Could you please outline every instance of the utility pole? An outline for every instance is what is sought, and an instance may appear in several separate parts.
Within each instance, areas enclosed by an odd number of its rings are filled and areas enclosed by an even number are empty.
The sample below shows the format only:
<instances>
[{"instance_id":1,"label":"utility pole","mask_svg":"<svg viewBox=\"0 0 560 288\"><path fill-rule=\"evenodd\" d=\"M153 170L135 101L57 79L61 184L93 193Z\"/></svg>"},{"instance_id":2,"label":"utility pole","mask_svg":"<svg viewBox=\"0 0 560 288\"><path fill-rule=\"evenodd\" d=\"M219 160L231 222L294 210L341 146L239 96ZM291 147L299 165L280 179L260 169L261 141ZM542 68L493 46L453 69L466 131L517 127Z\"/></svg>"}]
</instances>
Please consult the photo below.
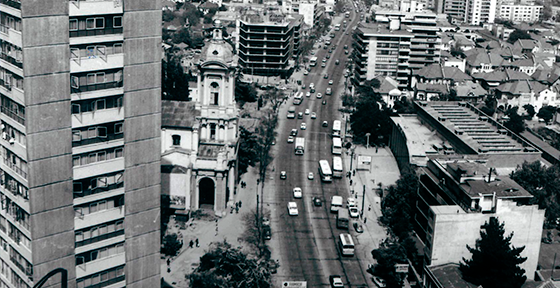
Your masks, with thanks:
<instances>
[{"instance_id":1,"label":"utility pole","mask_svg":"<svg viewBox=\"0 0 560 288\"><path fill-rule=\"evenodd\" d=\"M366 149L369 148L369 137L371 134L370 133L366 133L365 135L367 138Z\"/></svg>"},{"instance_id":2,"label":"utility pole","mask_svg":"<svg viewBox=\"0 0 560 288\"><path fill-rule=\"evenodd\" d=\"M362 203L361 216L363 219L363 214L365 202L365 195L366 187L367 186L363 185L363 193L362 198L363 196Z\"/></svg>"}]
</instances>

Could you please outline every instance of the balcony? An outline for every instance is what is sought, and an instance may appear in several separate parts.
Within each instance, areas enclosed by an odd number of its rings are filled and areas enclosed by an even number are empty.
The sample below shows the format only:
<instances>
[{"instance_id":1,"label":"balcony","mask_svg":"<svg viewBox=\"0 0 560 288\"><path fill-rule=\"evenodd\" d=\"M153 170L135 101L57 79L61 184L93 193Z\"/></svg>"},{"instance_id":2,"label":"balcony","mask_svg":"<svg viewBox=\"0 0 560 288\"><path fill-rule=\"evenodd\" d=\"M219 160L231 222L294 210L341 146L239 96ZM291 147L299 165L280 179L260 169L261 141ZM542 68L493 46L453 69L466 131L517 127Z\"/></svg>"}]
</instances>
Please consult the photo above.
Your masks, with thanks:
<instances>
[{"instance_id":1,"label":"balcony","mask_svg":"<svg viewBox=\"0 0 560 288\"><path fill-rule=\"evenodd\" d=\"M70 0L69 3L69 16L83 16L96 15L119 14L123 14L123 9L122 0L89 1L79 0Z\"/></svg>"},{"instance_id":2,"label":"balcony","mask_svg":"<svg viewBox=\"0 0 560 288\"><path fill-rule=\"evenodd\" d=\"M23 169L19 167L7 158L2 158L3 160L2 170L6 170L6 167L8 167L8 169L14 172L18 175L22 177L26 180L27 180L27 172L23 170ZM18 177L14 177L18 180L20 180L16 178ZM12 174L13 176L13 173L9 173Z\"/></svg>"},{"instance_id":3,"label":"balcony","mask_svg":"<svg viewBox=\"0 0 560 288\"><path fill-rule=\"evenodd\" d=\"M9 6L10 7L15 8L13 9L21 10L21 1L7 0L0 0L0 4ZM21 19L21 14L20 17Z\"/></svg>"},{"instance_id":4,"label":"balcony","mask_svg":"<svg viewBox=\"0 0 560 288\"><path fill-rule=\"evenodd\" d=\"M0 53L0 59L1 59L21 69L23 69L23 63L10 56L9 55L4 53Z\"/></svg>"},{"instance_id":5,"label":"balcony","mask_svg":"<svg viewBox=\"0 0 560 288\"><path fill-rule=\"evenodd\" d=\"M91 189L84 191L80 193L74 192L74 205L81 205L90 202L121 195L124 195L124 182L119 182L121 183L108 184L107 187L99 187L95 189Z\"/></svg>"},{"instance_id":6,"label":"balcony","mask_svg":"<svg viewBox=\"0 0 560 288\"><path fill-rule=\"evenodd\" d=\"M70 67L70 71L73 73L86 72L99 70L108 69L122 68L124 64L124 56L123 52L118 54L96 56L82 57L71 58Z\"/></svg>"},{"instance_id":7,"label":"balcony","mask_svg":"<svg viewBox=\"0 0 560 288\"><path fill-rule=\"evenodd\" d=\"M76 246L75 254L79 254L91 250L97 249L114 244L120 243L125 241L124 233L124 229L109 233L85 240L75 242L75 248ZM79 248L83 246L84 248ZM85 247L84 246L89 246Z\"/></svg>"},{"instance_id":8,"label":"balcony","mask_svg":"<svg viewBox=\"0 0 560 288\"><path fill-rule=\"evenodd\" d=\"M105 123L112 122L120 120L124 120L124 110L121 106L120 108L114 108L99 110L92 112L88 112L73 114L72 121L72 128L78 128L86 126L90 126Z\"/></svg>"},{"instance_id":9,"label":"balcony","mask_svg":"<svg viewBox=\"0 0 560 288\"><path fill-rule=\"evenodd\" d=\"M26 275L25 271L18 269L20 267L9 261L6 260L10 258L10 254L6 251L2 249L0 249L0 258L4 259L8 266L26 283L28 287L33 287L32 279ZM7 278L2 274L0 274L0 277L4 277L5 280ZM7 281L8 284L11 281Z\"/></svg>"},{"instance_id":10,"label":"balcony","mask_svg":"<svg viewBox=\"0 0 560 288\"><path fill-rule=\"evenodd\" d=\"M98 260L92 261L76 266L76 279L77 279L103 271L113 267L124 265L126 261L125 257L125 253L121 253L110 257L103 258Z\"/></svg>"},{"instance_id":11,"label":"balcony","mask_svg":"<svg viewBox=\"0 0 560 288\"><path fill-rule=\"evenodd\" d=\"M289 45L285 46L282 45L278 46L273 46L264 44L256 45L251 45L248 43L246 43L241 41L239 42L240 46L242 46L247 48L260 49L284 49L289 48Z\"/></svg>"},{"instance_id":12,"label":"balcony","mask_svg":"<svg viewBox=\"0 0 560 288\"><path fill-rule=\"evenodd\" d=\"M0 144L5 147L7 148L15 154L20 158L26 160L27 152L26 147L23 146L8 135L8 133L2 133L2 137L0 139Z\"/></svg>"},{"instance_id":13,"label":"balcony","mask_svg":"<svg viewBox=\"0 0 560 288\"><path fill-rule=\"evenodd\" d=\"M100 42L112 42L123 41L123 28L122 27L118 28L93 29L89 30L77 30L69 31L70 35L70 45L77 45Z\"/></svg>"},{"instance_id":14,"label":"balcony","mask_svg":"<svg viewBox=\"0 0 560 288\"><path fill-rule=\"evenodd\" d=\"M77 180L96 176L120 171L124 170L124 156L119 158L113 159L80 166L73 167L73 179Z\"/></svg>"},{"instance_id":15,"label":"balcony","mask_svg":"<svg viewBox=\"0 0 560 288\"><path fill-rule=\"evenodd\" d=\"M126 276L122 275L115 278L110 279L97 284L89 285L88 288L122 288L126 287L125 277Z\"/></svg>"},{"instance_id":16,"label":"balcony","mask_svg":"<svg viewBox=\"0 0 560 288\"><path fill-rule=\"evenodd\" d=\"M4 41L9 42L19 47L23 47L22 44L22 36L21 31L18 31L8 27L2 24L0 24L0 39Z\"/></svg>"},{"instance_id":17,"label":"balcony","mask_svg":"<svg viewBox=\"0 0 560 288\"><path fill-rule=\"evenodd\" d=\"M25 125L25 118L22 117L18 114L12 110L6 107L7 106L2 106L1 108L1 112L17 122L18 123L22 125Z\"/></svg>"},{"instance_id":18,"label":"balcony","mask_svg":"<svg viewBox=\"0 0 560 288\"><path fill-rule=\"evenodd\" d=\"M119 220L124 218L124 212L125 206L119 206L112 209L94 213L93 214L83 215L75 218L75 230L78 230L95 225L96 224L102 223Z\"/></svg>"},{"instance_id":19,"label":"balcony","mask_svg":"<svg viewBox=\"0 0 560 288\"><path fill-rule=\"evenodd\" d=\"M72 87L71 89L71 93L79 93L95 91L100 90L110 89L123 87L123 82L121 81L115 81L113 82L98 83L96 84L84 85L77 87Z\"/></svg>"},{"instance_id":20,"label":"balcony","mask_svg":"<svg viewBox=\"0 0 560 288\"><path fill-rule=\"evenodd\" d=\"M72 143L73 151L79 147L87 150L91 150L86 148L98 149L102 149L103 147L110 146L114 143L123 143L122 139L124 133L120 133L116 134L108 134L107 137L98 137L94 138L82 139L78 141L73 141ZM81 147L82 146L88 146L87 148ZM95 147L90 146L95 144Z\"/></svg>"}]
</instances>

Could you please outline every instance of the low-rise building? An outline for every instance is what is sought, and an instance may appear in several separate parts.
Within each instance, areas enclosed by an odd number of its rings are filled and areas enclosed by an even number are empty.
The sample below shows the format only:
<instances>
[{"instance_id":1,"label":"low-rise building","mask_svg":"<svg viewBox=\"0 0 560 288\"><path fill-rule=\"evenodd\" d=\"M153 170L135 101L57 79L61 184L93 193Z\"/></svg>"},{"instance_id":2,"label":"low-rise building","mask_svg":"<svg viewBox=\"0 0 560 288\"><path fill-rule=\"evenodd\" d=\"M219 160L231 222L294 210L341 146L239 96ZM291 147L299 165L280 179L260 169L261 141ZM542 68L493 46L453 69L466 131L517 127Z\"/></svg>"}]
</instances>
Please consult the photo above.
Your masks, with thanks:
<instances>
[{"instance_id":1,"label":"low-rise building","mask_svg":"<svg viewBox=\"0 0 560 288\"><path fill-rule=\"evenodd\" d=\"M555 90L539 82L526 80L524 81L515 81L502 84L495 89L498 101L498 105L506 109L517 106L521 109L524 105L529 104L535 108L535 111L539 111L542 107L547 105L554 106L560 105L560 100Z\"/></svg>"},{"instance_id":2,"label":"low-rise building","mask_svg":"<svg viewBox=\"0 0 560 288\"><path fill-rule=\"evenodd\" d=\"M504 20L509 20L515 23L522 22L526 22L531 23L535 22L539 20L543 12L544 7L541 5L533 5L511 4L502 4L499 8L499 15L498 17Z\"/></svg>"}]
</instances>

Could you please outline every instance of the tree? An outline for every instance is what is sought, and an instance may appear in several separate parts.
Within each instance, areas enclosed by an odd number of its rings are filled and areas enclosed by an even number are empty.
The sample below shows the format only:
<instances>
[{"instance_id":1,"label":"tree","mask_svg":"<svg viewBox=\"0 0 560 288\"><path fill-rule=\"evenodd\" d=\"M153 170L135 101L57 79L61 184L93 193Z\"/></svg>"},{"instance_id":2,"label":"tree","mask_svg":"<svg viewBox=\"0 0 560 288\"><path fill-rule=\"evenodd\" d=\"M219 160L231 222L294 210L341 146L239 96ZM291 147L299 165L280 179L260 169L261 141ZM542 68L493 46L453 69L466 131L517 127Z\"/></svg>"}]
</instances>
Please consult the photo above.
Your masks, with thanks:
<instances>
[{"instance_id":1,"label":"tree","mask_svg":"<svg viewBox=\"0 0 560 288\"><path fill-rule=\"evenodd\" d=\"M271 252L268 246L264 242L262 237L264 237L263 232L260 228L260 223L262 223L264 217L271 219L270 218L270 211L264 211L262 215L255 210L251 210L249 213L245 213L242 218L244 225L244 231L242 235L242 238L253 250L258 251L258 255L262 255L266 259L270 259Z\"/></svg>"},{"instance_id":2,"label":"tree","mask_svg":"<svg viewBox=\"0 0 560 288\"><path fill-rule=\"evenodd\" d=\"M342 13L344 12L345 2L341 1L337 1L335 5L334 10L337 13Z\"/></svg>"},{"instance_id":3,"label":"tree","mask_svg":"<svg viewBox=\"0 0 560 288\"><path fill-rule=\"evenodd\" d=\"M543 106L539 111L537 115L537 117L541 118L547 122L547 123L551 121L554 116L554 115L556 112L556 108L552 106Z\"/></svg>"},{"instance_id":4,"label":"tree","mask_svg":"<svg viewBox=\"0 0 560 288\"><path fill-rule=\"evenodd\" d=\"M458 43L456 43L452 46L451 47L450 52L452 56L459 58L465 58L465 56L462 50L459 46Z\"/></svg>"},{"instance_id":5,"label":"tree","mask_svg":"<svg viewBox=\"0 0 560 288\"><path fill-rule=\"evenodd\" d=\"M387 287L391 288L394 287L403 287L403 281L406 275L402 273L396 273L395 264L407 264L407 255L406 250L403 246L389 238L387 238L381 243L379 248L374 250L371 252L373 257L377 261L377 265L374 266L373 274L382 278L386 281Z\"/></svg>"},{"instance_id":6,"label":"tree","mask_svg":"<svg viewBox=\"0 0 560 288\"><path fill-rule=\"evenodd\" d=\"M354 133L354 142L366 144L367 139L366 134L370 133L369 141L370 144L375 143L383 143L383 139L388 139L391 131L390 119L387 111L384 111L380 109L381 104L376 101L378 97L365 97L361 95L356 105L356 109L350 118L351 128Z\"/></svg>"},{"instance_id":7,"label":"tree","mask_svg":"<svg viewBox=\"0 0 560 288\"><path fill-rule=\"evenodd\" d=\"M236 102L240 103L241 108L246 102L253 102L257 101L258 93L256 89L254 84L245 83L238 80L236 80L235 95Z\"/></svg>"},{"instance_id":8,"label":"tree","mask_svg":"<svg viewBox=\"0 0 560 288\"><path fill-rule=\"evenodd\" d=\"M196 6L191 3L187 2L186 1L182 8L182 16L185 20L184 19L185 22L181 23L183 26L187 19L190 26L197 26L199 23L202 16L202 14L198 9Z\"/></svg>"},{"instance_id":9,"label":"tree","mask_svg":"<svg viewBox=\"0 0 560 288\"><path fill-rule=\"evenodd\" d=\"M266 91L262 96L263 100L265 101L264 104L265 106L268 101L271 105L271 107L274 113L277 113L280 106L283 103L284 99L284 92L276 88L271 88Z\"/></svg>"},{"instance_id":10,"label":"tree","mask_svg":"<svg viewBox=\"0 0 560 288\"><path fill-rule=\"evenodd\" d=\"M313 45L314 45L313 41L309 40L304 40L300 46L300 55L303 57L307 56L313 49Z\"/></svg>"},{"instance_id":11,"label":"tree","mask_svg":"<svg viewBox=\"0 0 560 288\"><path fill-rule=\"evenodd\" d=\"M522 39L531 39L530 35L526 32L522 30L518 29L515 29L514 32L511 33L507 41L508 42L512 44L516 42L517 40Z\"/></svg>"},{"instance_id":12,"label":"tree","mask_svg":"<svg viewBox=\"0 0 560 288\"><path fill-rule=\"evenodd\" d=\"M510 118L504 124L504 126L513 132L518 134L519 133L523 132L525 129L525 125L523 117L522 117L517 113L518 109L518 107L513 107L506 111L506 115Z\"/></svg>"},{"instance_id":13,"label":"tree","mask_svg":"<svg viewBox=\"0 0 560 288\"><path fill-rule=\"evenodd\" d=\"M463 279L476 285L482 285L483 287L502 288L512 288L521 287L528 278L524 275L526 271L518 266L528 259L520 256L525 247L516 248L511 245L512 234L505 236L504 223L499 223L498 218L492 216L482 227L480 234L481 238L477 240L474 248L467 245L467 249L472 254L472 258L468 260L464 258L459 268L462 273Z\"/></svg>"},{"instance_id":14,"label":"tree","mask_svg":"<svg viewBox=\"0 0 560 288\"><path fill-rule=\"evenodd\" d=\"M254 134L243 127L240 127L239 139L238 164L238 174L239 178L240 176L247 172L249 166L254 167L258 162L259 144L257 138Z\"/></svg>"},{"instance_id":15,"label":"tree","mask_svg":"<svg viewBox=\"0 0 560 288\"><path fill-rule=\"evenodd\" d=\"M528 119L532 119L536 113L534 106L530 104L525 104L523 107L527 113L528 115Z\"/></svg>"},{"instance_id":16,"label":"tree","mask_svg":"<svg viewBox=\"0 0 560 288\"><path fill-rule=\"evenodd\" d=\"M405 170L396 184L388 187L387 194L383 199L381 203L381 209L382 215L379 220L381 224L387 228L390 235L399 240L408 238L413 229L412 222L416 205L418 182L417 175L413 172Z\"/></svg>"},{"instance_id":17,"label":"tree","mask_svg":"<svg viewBox=\"0 0 560 288\"><path fill-rule=\"evenodd\" d=\"M233 248L229 243L224 240L223 242L211 243L208 251L200 259L199 266L195 269L193 273L186 275L190 282L190 287L209 288L237 288L241 287L252 288L267 288L271 287L271 274L267 266L268 262L264 259L255 258L252 255L246 254L238 248Z\"/></svg>"},{"instance_id":18,"label":"tree","mask_svg":"<svg viewBox=\"0 0 560 288\"><path fill-rule=\"evenodd\" d=\"M188 77L184 72L183 68L180 63L178 58L172 57L167 61L163 61L162 66L162 99L166 100L170 100L187 101L189 96L189 92Z\"/></svg>"},{"instance_id":19,"label":"tree","mask_svg":"<svg viewBox=\"0 0 560 288\"><path fill-rule=\"evenodd\" d=\"M167 235L163 238L161 251L164 255L172 257L176 256L182 248L183 244L178 238L177 234L174 233L172 234Z\"/></svg>"}]
</instances>

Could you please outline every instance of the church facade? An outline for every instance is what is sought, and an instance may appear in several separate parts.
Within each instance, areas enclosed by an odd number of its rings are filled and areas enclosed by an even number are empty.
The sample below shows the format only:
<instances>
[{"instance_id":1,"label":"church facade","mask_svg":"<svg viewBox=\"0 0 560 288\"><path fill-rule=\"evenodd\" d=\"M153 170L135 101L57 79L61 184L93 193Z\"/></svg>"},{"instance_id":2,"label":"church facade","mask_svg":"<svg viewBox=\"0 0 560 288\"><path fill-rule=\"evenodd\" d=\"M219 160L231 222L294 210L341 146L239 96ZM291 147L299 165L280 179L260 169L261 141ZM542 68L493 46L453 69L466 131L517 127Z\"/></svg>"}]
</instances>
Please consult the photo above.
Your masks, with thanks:
<instances>
[{"instance_id":1,"label":"church facade","mask_svg":"<svg viewBox=\"0 0 560 288\"><path fill-rule=\"evenodd\" d=\"M238 142L238 114L235 98L235 73L237 65L233 49L223 38L221 22L215 21L212 33L213 37L205 46L203 51L204 59L197 65L197 95L190 95L192 102L168 100L162 101L162 192L169 195L172 207L180 214L199 209L211 209L218 215L226 214L227 203L231 201L236 184L236 165Z\"/></svg>"}]
</instances>

